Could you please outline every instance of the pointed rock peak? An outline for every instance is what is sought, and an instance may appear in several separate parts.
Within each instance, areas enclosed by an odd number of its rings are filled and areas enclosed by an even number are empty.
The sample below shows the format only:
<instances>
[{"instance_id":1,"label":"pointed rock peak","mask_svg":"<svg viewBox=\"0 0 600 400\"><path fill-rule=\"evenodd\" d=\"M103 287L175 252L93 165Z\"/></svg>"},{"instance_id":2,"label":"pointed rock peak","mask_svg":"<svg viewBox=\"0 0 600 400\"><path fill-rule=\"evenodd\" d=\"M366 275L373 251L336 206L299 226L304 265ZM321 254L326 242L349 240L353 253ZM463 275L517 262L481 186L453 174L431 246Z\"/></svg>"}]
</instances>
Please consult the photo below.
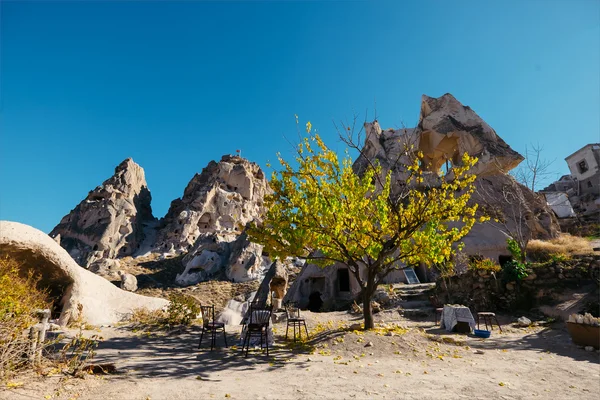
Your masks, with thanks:
<instances>
[{"instance_id":1,"label":"pointed rock peak","mask_svg":"<svg viewBox=\"0 0 600 400\"><path fill-rule=\"evenodd\" d=\"M61 221L53 230L50 235L54 237L61 235L61 244L79 264L86 267L99 260L111 259L134 254L140 246L145 236L143 229L144 225L156 219L152 216L151 201L151 195L148 189L143 169L129 157L117 166L113 175L89 193L87 197L68 214Z\"/></svg>"},{"instance_id":2,"label":"pointed rock peak","mask_svg":"<svg viewBox=\"0 0 600 400\"><path fill-rule=\"evenodd\" d=\"M115 169L115 173L119 172L118 171L136 168L140 168L142 167L138 165L140 164L135 163L133 159L130 157L122 161Z\"/></svg>"}]
</instances>

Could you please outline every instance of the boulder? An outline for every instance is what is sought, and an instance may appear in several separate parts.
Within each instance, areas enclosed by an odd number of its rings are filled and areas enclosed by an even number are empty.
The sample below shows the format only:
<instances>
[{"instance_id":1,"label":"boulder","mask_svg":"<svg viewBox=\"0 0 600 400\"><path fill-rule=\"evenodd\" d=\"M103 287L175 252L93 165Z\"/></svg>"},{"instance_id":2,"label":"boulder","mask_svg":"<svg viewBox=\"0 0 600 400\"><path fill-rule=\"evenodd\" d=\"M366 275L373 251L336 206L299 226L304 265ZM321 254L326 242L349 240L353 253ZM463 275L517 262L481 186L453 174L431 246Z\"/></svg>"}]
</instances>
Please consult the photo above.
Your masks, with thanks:
<instances>
[{"instance_id":1,"label":"boulder","mask_svg":"<svg viewBox=\"0 0 600 400\"><path fill-rule=\"evenodd\" d=\"M183 286L192 285L210 279L221 279L236 282L244 282L252 280L261 279L264 275L271 262L267 257L262 256L262 246L256 244L249 241L245 233L238 235L231 233L201 233L195 244L182 261L185 270L176 276L176 283Z\"/></svg>"},{"instance_id":2,"label":"boulder","mask_svg":"<svg viewBox=\"0 0 600 400\"><path fill-rule=\"evenodd\" d=\"M418 127L419 143L418 147L424 154L424 166L426 170L437 172L448 161L455 165L459 164L464 153L478 157L479 161L472 172L481 177L491 175L506 174L525 158L514 150L500 138L492 128L468 106L463 106L452 94L448 93L438 98L422 95L421 110Z\"/></svg>"},{"instance_id":3,"label":"boulder","mask_svg":"<svg viewBox=\"0 0 600 400\"><path fill-rule=\"evenodd\" d=\"M70 320L81 320L93 325L112 324L120 321L136 308L159 309L169 304L167 300L143 296L121 290L105 279L79 266L71 257L67 251L58 244L48 235L30 226L15 222L5 221L0 221L0 253L5 254L22 263L23 269L32 270L41 277L40 285L49 291L49 295L55 300L55 304L59 304L63 307L60 312L59 324L65 326Z\"/></svg>"},{"instance_id":4,"label":"boulder","mask_svg":"<svg viewBox=\"0 0 600 400\"><path fill-rule=\"evenodd\" d=\"M144 225L153 221L151 206L151 196L147 186L143 169L129 157L116 167L114 175L90 192L87 197L68 214L61 221L49 234L60 241L61 245L79 265L87 267L96 260L111 259L134 254L139 248L145 236Z\"/></svg>"},{"instance_id":5,"label":"boulder","mask_svg":"<svg viewBox=\"0 0 600 400\"><path fill-rule=\"evenodd\" d=\"M239 235L243 227L249 222L260 217L263 211L263 198L270 190L263 171L258 165L238 156L224 155L220 162L211 161L200 174L196 174L188 184L182 197L173 201L165 217L161 220L155 244L155 251L180 254L191 250L203 233L214 233L222 235Z\"/></svg>"},{"instance_id":6,"label":"boulder","mask_svg":"<svg viewBox=\"0 0 600 400\"><path fill-rule=\"evenodd\" d=\"M125 273L121 274L121 289L131 292L135 292L138 288L137 283L137 278L133 275L128 273Z\"/></svg>"},{"instance_id":7,"label":"boulder","mask_svg":"<svg viewBox=\"0 0 600 400\"><path fill-rule=\"evenodd\" d=\"M523 317L518 318L517 322L518 326L523 327L527 327L531 325L532 321L526 317L522 316Z\"/></svg>"}]
</instances>

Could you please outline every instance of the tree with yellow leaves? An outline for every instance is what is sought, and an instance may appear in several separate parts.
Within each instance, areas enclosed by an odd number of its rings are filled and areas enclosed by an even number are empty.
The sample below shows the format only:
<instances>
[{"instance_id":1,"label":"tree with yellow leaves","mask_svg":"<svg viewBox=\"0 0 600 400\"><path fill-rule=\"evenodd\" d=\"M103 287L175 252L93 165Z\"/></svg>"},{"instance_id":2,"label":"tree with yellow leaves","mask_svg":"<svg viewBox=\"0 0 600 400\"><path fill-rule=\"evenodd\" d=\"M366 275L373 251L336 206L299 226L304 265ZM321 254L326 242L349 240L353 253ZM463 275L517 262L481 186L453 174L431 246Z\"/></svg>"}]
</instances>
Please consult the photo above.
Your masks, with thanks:
<instances>
[{"instance_id":1,"label":"tree with yellow leaves","mask_svg":"<svg viewBox=\"0 0 600 400\"><path fill-rule=\"evenodd\" d=\"M273 192L265 198L266 215L261 223L252 225L247 232L252 240L263 245L270 255L279 258L295 256L324 267L337 263L346 265L361 287L365 330L374 328L371 301L377 287L390 272L421 262L431 265L449 259L458 246L452 246L470 231L476 219L477 204L467 204L474 190L474 175L467 173L477 160L464 154L461 166L456 166L445 176L422 172L421 165L422 153L410 152L416 156L405 167L407 179L401 190L392 192L391 172L384 173L378 164L373 163L359 176L352 170L352 160L348 155L340 162L336 153L327 147L318 134L312 134L309 122L306 129L308 134L297 147L297 169L278 155L282 169L273 173L270 183Z\"/></svg>"}]
</instances>

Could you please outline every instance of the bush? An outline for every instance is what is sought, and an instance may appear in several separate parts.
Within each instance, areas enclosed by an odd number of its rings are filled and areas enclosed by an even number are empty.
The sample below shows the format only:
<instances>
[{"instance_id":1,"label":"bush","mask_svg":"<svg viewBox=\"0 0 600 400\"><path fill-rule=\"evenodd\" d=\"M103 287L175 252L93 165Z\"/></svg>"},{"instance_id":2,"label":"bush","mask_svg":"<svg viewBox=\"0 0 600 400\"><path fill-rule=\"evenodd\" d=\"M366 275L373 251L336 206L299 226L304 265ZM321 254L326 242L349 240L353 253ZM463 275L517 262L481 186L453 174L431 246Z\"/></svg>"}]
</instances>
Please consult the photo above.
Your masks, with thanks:
<instances>
[{"instance_id":1,"label":"bush","mask_svg":"<svg viewBox=\"0 0 600 400\"><path fill-rule=\"evenodd\" d=\"M200 312L200 308L196 301L193 297L179 293L174 293L169 296L170 303L167 310L167 321L169 325L190 325L197 317Z\"/></svg>"},{"instance_id":2,"label":"bush","mask_svg":"<svg viewBox=\"0 0 600 400\"><path fill-rule=\"evenodd\" d=\"M29 364L27 356L31 347L31 342L28 336L27 329L38 322L35 310L48 308L47 294L37 288L39 280L32 272L24 276L21 272L21 264L5 255L0 260L0 379L5 379Z\"/></svg>"},{"instance_id":3,"label":"bush","mask_svg":"<svg viewBox=\"0 0 600 400\"><path fill-rule=\"evenodd\" d=\"M529 243L527 248L528 254L531 258L540 261L551 261L552 255L562 254L568 256L575 254L584 254L593 252L590 242L584 238L570 235L570 234L563 233L556 238L547 241L537 240L531 240Z\"/></svg>"},{"instance_id":4,"label":"bush","mask_svg":"<svg viewBox=\"0 0 600 400\"><path fill-rule=\"evenodd\" d=\"M191 325L198 316L201 310L196 299L191 296L179 293L174 293L169 296L170 303L167 310L150 310L143 308L133 310L129 320L131 322L139 328L147 328L151 327L162 328L167 328L178 325Z\"/></svg>"},{"instance_id":5,"label":"bush","mask_svg":"<svg viewBox=\"0 0 600 400\"><path fill-rule=\"evenodd\" d=\"M476 258L469 262L468 268L471 270L482 270L492 272L498 272L503 268L494 261L488 258Z\"/></svg>"}]
</instances>

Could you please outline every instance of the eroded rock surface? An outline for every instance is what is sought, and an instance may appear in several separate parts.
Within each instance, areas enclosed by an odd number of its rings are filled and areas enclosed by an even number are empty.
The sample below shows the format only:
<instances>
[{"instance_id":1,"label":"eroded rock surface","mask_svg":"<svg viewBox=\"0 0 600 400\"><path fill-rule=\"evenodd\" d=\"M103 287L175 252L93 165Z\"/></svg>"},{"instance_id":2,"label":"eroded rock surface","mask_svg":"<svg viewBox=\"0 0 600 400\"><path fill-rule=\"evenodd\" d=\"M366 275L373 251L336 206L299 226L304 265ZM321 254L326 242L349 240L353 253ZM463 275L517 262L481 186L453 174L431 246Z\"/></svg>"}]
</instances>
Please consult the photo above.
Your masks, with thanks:
<instances>
[{"instance_id":1,"label":"eroded rock surface","mask_svg":"<svg viewBox=\"0 0 600 400\"><path fill-rule=\"evenodd\" d=\"M59 323L65 325L72 320L79 320L93 325L112 324L120 321L131 313L135 308L160 309L167 305L168 300L137 295L120 289L105 279L79 266L64 249L49 236L33 227L16 222L0 221L0 254L6 254L22 263L24 270L34 270L41 278L40 285L49 291L49 295L55 299L55 305L61 305Z\"/></svg>"},{"instance_id":2,"label":"eroded rock surface","mask_svg":"<svg viewBox=\"0 0 600 400\"><path fill-rule=\"evenodd\" d=\"M153 220L151 205L151 196L147 186L143 169L129 157L116 167L115 174L93 190L89 192L88 196L67 215L62 220L51 232L50 236L60 238L60 244L80 266L89 267L95 260L110 259L135 254L144 238L143 225Z\"/></svg>"},{"instance_id":3,"label":"eroded rock surface","mask_svg":"<svg viewBox=\"0 0 600 400\"><path fill-rule=\"evenodd\" d=\"M179 254L190 250L203 234L210 234L214 233L225 236L240 233L240 227L257 218L262 214L263 200L264 196L269 190L267 181L261 168L256 164L237 156L225 155L220 162L211 161L201 173L194 176L185 189L183 197L173 201L167 214L161 222L158 232L155 247L157 251Z\"/></svg>"},{"instance_id":4,"label":"eroded rock surface","mask_svg":"<svg viewBox=\"0 0 600 400\"><path fill-rule=\"evenodd\" d=\"M202 233L191 250L183 259L184 271L176 276L176 282L181 285L190 285L210 279L223 279L235 282L244 282L261 278L270 264L270 260L262 255L262 246L249 241L245 233L238 235L231 233Z\"/></svg>"},{"instance_id":5,"label":"eroded rock surface","mask_svg":"<svg viewBox=\"0 0 600 400\"><path fill-rule=\"evenodd\" d=\"M484 121L471 108L464 106L449 93L437 98L422 96L420 119L416 128L389 129L383 130L377 121L365 124L365 140L363 154L354 162L354 170L360 174L372 163L378 162L385 173L392 171L392 193L398 193L404 188L408 175L405 165L409 164L417 151L421 151L424 155L422 166L424 170L426 183L435 181L445 168L449 172L453 165L460 165L464 153L478 157L479 161L471 171L477 175L477 190L472 200L488 210L494 209L495 215L508 222L508 228L514 232L518 223L521 234L541 239L555 237L560 230L556 218L542 197L516 182L508 173L522 161L524 157L515 151ZM506 246L507 235L496 224L478 222L464 239L466 252L496 258L507 253ZM512 192L512 196L506 196L506 192Z\"/></svg>"}]
</instances>

